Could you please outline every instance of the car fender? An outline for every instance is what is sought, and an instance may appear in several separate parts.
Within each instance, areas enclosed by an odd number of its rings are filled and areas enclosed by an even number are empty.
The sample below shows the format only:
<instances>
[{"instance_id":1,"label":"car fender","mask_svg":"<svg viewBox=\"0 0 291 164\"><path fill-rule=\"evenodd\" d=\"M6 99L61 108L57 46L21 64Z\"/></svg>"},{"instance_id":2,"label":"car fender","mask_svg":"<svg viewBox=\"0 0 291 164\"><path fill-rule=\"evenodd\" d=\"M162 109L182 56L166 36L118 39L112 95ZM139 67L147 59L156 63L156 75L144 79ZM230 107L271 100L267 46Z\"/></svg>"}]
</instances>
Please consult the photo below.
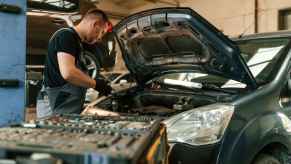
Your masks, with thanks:
<instances>
[{"instance_id":1,"label":"car fender","mask_svg":"<svg viewBox=\"0 0 291 164\"><path fill-rule=\"evenodd\" d=\"M224 164L232 164L234 163L249 164L253 159L263 148L269 144L274 143L278 143L284 145L290 152L291 140L291 132L285 124L284 126L281 119L286 119L287 116L285 114L278 112L271 112L258 116L246 122L245 126L240 127L239 130L234 130L232 126L228 131L222 142L223 142L221 149L220 148L217 163ZM233 123L233 125L237 125L237 123Z\"/></svg>"}]
</instances>

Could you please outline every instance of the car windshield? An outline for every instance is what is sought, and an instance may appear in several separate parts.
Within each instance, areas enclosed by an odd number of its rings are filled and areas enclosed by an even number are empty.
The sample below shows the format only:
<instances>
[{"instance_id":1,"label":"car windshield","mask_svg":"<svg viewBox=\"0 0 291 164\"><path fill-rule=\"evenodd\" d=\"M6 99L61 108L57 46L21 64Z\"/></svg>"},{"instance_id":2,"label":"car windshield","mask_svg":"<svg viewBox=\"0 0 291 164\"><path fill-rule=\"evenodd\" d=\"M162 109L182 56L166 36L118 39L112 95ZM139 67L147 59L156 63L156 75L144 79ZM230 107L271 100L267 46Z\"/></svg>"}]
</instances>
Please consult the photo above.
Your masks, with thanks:
<instances>
[{"instance_id":1,"label":"car windshield","mask_svg":"<svg viewBox=\"0 0 291 164\"><path fill-rule=\"evenodd\" d=\"M76 11L79 7L79 1L77 0L28 0L28 8L35 9L50 11L67 12L72 12Z\"/></svg>"},{"instance_id":2,"label":"car windshield","mask_svg":"<svg viewBox=\"0 0 291 164\"><path fill-rule=\"evenodd\" d=\"M270 76L276 65L279 65L279 61L280 55L279 51L289 42L289 39L283 38L269 39L263 38L265 39L241 40L236 41L241 51L241 55L247 64L251 72L255 78L258 84L264 84L270 82ZM191 86L198 88L203 86L198 84L214 84L220 88L245 88L246 84L233 80L221 77L200 72L188 72L186 73L177 73L167 74L158 78L160 82L161 81L177 85Z\"/></svg>"}]
</instances>

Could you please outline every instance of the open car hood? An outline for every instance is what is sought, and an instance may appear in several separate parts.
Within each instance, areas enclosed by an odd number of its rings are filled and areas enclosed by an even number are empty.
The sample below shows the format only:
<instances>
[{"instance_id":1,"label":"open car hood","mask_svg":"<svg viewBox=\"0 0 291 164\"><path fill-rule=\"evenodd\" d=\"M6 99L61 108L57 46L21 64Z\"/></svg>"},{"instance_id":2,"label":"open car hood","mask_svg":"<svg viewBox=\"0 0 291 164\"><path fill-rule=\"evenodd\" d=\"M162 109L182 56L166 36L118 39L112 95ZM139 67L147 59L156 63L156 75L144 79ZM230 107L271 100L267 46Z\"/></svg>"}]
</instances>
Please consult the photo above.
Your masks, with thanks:
<instances>
[{"instance_id":1,"label":"open car hood","mask_svg":"<svg viewBox=\"0 0 291 164\"><path fill-rule=\"evenodd\" d=\"M197 71L220 76L238 81L246 84L250 88L256 88L256 82L246 64L240 54L240 51L236 44L223 34L206 20L189 8L159 8L138 13L127 17L113 28L119 42L124 60L129 70L135 77L138 83L143 84L153 78L169 72L193 71Z\"/></svg>"}]
</instances>

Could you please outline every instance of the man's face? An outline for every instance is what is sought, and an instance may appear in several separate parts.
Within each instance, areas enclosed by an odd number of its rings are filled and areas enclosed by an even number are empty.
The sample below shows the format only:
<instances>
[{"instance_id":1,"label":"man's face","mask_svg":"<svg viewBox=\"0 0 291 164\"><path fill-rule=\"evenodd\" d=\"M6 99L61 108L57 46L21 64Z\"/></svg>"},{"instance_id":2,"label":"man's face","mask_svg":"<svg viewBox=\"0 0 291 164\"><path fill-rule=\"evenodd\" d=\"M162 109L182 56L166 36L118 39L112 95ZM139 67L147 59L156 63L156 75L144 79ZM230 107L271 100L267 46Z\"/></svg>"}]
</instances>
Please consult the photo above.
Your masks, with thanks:
<instances>
[{"instance_id":1,"label":"man's face","mask_svg":"<svg viewBox=\"0 0 291 164\"><path fill-rule=\"evenodd\" d=\"M87 41L89 44L93 44L100 40L101 40L101 39L105 33L106 27L106 23L103 21L97 20L93 22L92 23L89 28L88 31Z\"/></svg>"}]
</instances>

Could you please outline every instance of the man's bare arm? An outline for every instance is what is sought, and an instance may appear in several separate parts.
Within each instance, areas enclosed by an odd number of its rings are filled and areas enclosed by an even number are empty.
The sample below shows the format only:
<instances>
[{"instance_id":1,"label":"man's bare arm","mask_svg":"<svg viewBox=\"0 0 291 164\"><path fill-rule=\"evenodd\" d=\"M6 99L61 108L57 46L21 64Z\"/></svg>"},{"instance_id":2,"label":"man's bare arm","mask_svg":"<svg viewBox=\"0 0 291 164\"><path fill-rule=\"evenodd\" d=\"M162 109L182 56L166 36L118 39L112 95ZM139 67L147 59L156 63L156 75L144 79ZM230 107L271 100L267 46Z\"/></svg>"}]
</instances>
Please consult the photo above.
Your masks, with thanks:
<instances>
[{"instance_id":1,"label":"man's bare arm","mask_svg":"<svg viewBox=\"0 0 291 164\"><path fill-rule=\"evenodd\" d=\"M81 115L90 115L105 116L118 116L120 115L116 112L114 112L102 109L97 107L88 106L82 111Z\"/></svg>"},{"instance_id":2,"label":"man's bare arm","mask_svg":"<svg viewBox=\"0 0 291 164\"><path fill-rule=\"evenodd\" d=\"M63 52L58 52L57 55L58 62L60 71L63 78L68 82L75 85L87 88L94 88L96 84L95 80L94 80L87 75L88 74L83 73L80 69L75 66L75 57L67 53Z\"/></svg>"}]
</instances>

